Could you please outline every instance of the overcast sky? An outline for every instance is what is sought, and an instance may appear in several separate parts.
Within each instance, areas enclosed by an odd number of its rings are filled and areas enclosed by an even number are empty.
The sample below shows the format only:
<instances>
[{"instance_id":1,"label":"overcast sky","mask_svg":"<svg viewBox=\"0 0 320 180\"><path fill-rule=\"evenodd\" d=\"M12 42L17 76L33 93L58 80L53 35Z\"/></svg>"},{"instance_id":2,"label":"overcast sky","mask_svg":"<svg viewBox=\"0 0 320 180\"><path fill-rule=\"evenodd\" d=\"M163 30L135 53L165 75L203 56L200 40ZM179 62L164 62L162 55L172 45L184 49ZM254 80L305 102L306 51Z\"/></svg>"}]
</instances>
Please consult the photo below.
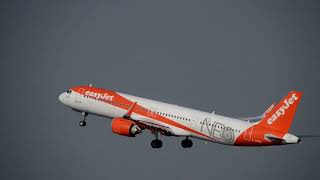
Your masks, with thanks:
<instances>
[{"instance_id":1,"label":"overcast sky","mask_svg":"<svg viewBox=\"0 0 320 180\"><path fill-rule=\"evenodd\" d=\"M24 179L41 180L73 179L77 180L94 179L151 179L155 180L172 179L257 179L261 180L280 179L319 179L320 138L303 139L303 144L271 147L238 147L226 146L194 139L194 146L190 149L183 149L180 144L183 138L160 137L164 144L162 149L152 149L150 143L154 137L147 131L134 138L128 138L113 134L110 128L110 119L88 115L88 126L84 128L78 126L81 115L63 106L57 99L58 95L72 86L92 84L95 86L211 112L234 117L253 116L261 114L272 102L277 102L291 90L303 91L304 94L293 123L290 132L297 135L320 135L319 109L320 75L319 67L320 51L320 33L319 17L320 7L318 1L132 1L17 1L9 0L0 2L0 80L1 84L0 169L0 179Z\"/></svg>"}]
</instances>

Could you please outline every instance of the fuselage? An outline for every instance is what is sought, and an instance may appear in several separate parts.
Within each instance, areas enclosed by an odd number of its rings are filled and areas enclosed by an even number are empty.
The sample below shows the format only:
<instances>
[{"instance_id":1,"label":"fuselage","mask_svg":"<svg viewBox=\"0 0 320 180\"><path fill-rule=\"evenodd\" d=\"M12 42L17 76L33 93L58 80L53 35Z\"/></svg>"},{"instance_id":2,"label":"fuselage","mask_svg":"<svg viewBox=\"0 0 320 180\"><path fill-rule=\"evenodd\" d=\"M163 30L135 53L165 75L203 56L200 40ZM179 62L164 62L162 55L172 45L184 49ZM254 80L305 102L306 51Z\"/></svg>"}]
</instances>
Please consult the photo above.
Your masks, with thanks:
<instances>
[{"instance_id":1,"label":"fuselage","mask_svg":"<svg viewBox=\"0 0 320 180\"><path fill-rule=\"evenodd\" d=\"M138 104L131 115L131 118L145 124L162 129L165 135L192 137L214 142L230 145L264 145L283 144L283 142L277 142L255 138L254 133L255 133L254 128L257 123L254 123L233 118L197 110L149 99L109 90L87 86L76 86L58 96L60 101L67 106L77 111L109 118L123 117L133 104ZM298 138L288 133L281 135L276 133L272 133L277 135L277 138L282 138L286 135L298 142Z\"/></svg>"}]
</instances>

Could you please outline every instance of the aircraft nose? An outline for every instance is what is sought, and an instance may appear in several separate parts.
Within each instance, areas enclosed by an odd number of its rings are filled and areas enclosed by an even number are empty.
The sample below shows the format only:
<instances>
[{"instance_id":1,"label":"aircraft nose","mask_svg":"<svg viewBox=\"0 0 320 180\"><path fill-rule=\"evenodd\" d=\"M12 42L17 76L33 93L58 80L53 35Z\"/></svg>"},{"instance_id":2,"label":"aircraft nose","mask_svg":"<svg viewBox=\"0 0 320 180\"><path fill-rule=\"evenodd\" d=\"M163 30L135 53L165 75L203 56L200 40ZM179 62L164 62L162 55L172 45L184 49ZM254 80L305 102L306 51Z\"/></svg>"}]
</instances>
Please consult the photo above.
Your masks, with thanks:
<instances>
[{"instance_id":1,"label":"aircraft nose","mask_svg":"<svg viewBox=\"0 0 320 180\"><path fill-rule=\"evenodd\" d=\"M61 103L64 103L64 98L65 94L63 93L61 93L58 98Z\"/></svg>"}]
</instances>

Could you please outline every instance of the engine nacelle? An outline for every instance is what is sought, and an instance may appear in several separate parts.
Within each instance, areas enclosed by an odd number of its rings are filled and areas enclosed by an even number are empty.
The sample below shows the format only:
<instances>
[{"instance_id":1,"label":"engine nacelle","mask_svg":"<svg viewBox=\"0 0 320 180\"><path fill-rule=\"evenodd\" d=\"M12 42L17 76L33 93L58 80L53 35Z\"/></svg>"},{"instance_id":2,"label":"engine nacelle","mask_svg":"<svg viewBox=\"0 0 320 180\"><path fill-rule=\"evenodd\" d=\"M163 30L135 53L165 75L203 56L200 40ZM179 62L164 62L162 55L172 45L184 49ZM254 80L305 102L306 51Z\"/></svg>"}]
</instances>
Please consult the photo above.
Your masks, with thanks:
<instances>
[{"instance_id":1,"label":"engine nacelle","mask_svg":"<svg viewBox=\"0 0 320 180\"><path fill-rule=\"evenodd\" d=\"M134 137L137 134L141 133L141 130L138 125L134 122L130 120L122 118L115 118L113 119L112 120L111 126L112 128L112 132L117 134L130 137Z\"/></svg>"}]
</instances>

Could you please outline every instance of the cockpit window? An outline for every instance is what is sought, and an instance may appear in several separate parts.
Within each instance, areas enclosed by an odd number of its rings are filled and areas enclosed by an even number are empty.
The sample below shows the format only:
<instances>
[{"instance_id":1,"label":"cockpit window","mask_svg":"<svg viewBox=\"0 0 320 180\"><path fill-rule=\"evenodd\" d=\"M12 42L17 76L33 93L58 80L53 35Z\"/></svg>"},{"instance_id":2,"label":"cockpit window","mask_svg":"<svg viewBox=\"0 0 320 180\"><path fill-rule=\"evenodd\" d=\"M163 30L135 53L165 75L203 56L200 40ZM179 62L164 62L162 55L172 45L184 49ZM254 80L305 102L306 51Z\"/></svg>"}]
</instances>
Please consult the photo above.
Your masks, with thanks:
<instances>
[{"instance_id":1,"label":"cockpit window","mask_svg":"<svg viewBox=\"0 0 320 180\"><path fill-rule=\"evenodd\" d=\"M67 92L68 94L72 94L70 93L73 91L69 90Z\"/></svg>"}]
</instances>

